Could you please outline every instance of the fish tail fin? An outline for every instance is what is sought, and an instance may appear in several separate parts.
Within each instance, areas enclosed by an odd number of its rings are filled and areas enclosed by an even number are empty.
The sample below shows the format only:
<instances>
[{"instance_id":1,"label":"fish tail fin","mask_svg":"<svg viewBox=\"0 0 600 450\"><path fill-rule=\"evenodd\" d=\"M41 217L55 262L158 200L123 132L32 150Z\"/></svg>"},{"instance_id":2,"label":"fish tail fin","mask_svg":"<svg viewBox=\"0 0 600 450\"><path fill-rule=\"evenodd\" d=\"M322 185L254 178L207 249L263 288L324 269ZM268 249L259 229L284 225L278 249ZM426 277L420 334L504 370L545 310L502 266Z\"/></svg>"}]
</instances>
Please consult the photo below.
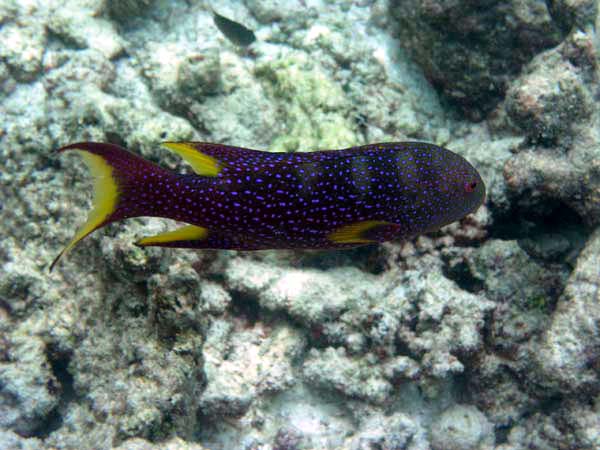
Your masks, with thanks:
<instances>
[{"instance_id":1,"label":"fish tail fin","mask_svg":"<svg viewBox=\"0 0 600 450\"><path fill-rule=\"evenodd\" d=\"M57 150L58 154L67 151L76 151L82 156L94 180L94 186L93 209L89 212L87 220L76 232L70 241L51 263L49 270L52 271L62 255L66 254L80 241L94 231L112 222L132 217L155 215L156 211L152 210L157 207L143 198L145 188L152 183L157 187L176 175L171 172L153 163L135 155L118 145L103 143L83 142L68 145Z\"/></svg>"}]
</instances>

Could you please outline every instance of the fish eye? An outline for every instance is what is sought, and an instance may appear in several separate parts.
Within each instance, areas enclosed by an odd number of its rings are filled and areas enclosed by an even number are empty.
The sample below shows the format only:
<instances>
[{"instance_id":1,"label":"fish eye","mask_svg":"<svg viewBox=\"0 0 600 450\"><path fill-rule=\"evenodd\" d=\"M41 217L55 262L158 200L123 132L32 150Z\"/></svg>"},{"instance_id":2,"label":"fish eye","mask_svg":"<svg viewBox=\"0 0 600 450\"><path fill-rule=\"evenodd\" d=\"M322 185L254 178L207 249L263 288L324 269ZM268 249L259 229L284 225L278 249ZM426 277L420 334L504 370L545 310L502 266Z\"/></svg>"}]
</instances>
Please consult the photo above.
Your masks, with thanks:
<instances>
[{"instance_id":1,"label":"fish eye","mask_svg":"<svg viewBox=\"0 0 600 450\"><path fill-rule=\"evenodd\" d=\"M478 184L479 183L475 180L469 182L467 182L464 187L466 192L469 193L473 192L476 188Z\"/></svg>"}]
</instances>

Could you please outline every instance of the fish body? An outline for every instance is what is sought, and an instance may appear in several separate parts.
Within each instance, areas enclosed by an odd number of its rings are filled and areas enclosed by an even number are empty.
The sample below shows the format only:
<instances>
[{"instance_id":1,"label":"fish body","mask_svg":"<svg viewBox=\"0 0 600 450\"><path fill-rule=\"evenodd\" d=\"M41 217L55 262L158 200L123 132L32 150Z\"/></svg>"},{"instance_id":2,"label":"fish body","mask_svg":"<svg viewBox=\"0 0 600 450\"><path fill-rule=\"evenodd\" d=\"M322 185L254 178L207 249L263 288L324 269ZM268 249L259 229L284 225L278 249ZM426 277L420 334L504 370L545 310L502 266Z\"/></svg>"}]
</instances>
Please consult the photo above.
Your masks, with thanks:
<instances>
[{"instance_id":1,"label":"fish body","mask_svg":"<svg viewBox=\"0 0 600 450\"><path fill-rule=\"evenodd\" d=\"M169 218L190 224L177 230L139 240L136 244L175 247L251 250L308 248L315 249L342 248L397 239L406 239L441 227L475 211L485 199L485 186L478 172L462 157L444 148L422 142L401 142L374 144L345 149L295 153L275 153L201 142L165 143L166 147L182 156L195 169L193 174L174 173L132 154L117 145L87 142L68 145L58 151L77 150L82 153L95 176L95 207L87 221L64 250L69 249L89 233L111 222L131 217L150 216Z\"/></svg>"},{"instance_id":2,"label":"fish body","mask_svg":"<svg viewBox=\"0 0 600 450\"><path fill-rule=\"evenodd\" d=\"M253 31L241 24L217 13L213 11L213 20L218 29L222 32L225 37L236 45L243 47L246 47L256 41L256 37Z\"/></svg>"}]
</instances>

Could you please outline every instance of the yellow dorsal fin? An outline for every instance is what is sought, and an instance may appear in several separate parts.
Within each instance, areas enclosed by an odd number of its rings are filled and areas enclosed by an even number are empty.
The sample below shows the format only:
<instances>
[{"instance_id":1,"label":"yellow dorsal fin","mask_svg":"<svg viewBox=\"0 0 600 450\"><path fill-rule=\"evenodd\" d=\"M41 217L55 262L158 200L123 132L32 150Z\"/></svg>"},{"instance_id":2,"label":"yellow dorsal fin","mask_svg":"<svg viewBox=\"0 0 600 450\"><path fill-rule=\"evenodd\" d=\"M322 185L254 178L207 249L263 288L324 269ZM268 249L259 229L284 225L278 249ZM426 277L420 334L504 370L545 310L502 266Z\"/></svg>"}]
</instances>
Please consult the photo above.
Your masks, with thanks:
<instances>
[{"instance_id":1,"label":"yellow dorsal fin","mask_svg":"<svg viewBox=\"0 0 600 450\"><path fill-rule=\"evenodd\" d=\"M89 212L87 220L78 230L70 241L54 260L50 267L50 272L63 254L67 253L80 241L85 237L101 226L110 214L114 212L118 201L118 187L116 182L112 175L113 169L101 156L82 150L74 150L83 157L89 171L93 175L94 184L93 209Z\"/></svg>"},{"instance_id":2,"label":"yellow dorsal fin","mask_svg":"<svg viewBox=\"0 0 600 450\"><path fill-rule=\"evenodd\" d=\"M170 231L153 236L144 237L136 242L136 245L141 246L168 246L173 243L181 241L186 241L203 240L208 236L209 230L206 228L192 225L188 225L175 230Z\"/></svg>"},{"instance_id":3,"label":"yellow dorsal fin","mask_svg":"<svg viewBox=\"0 0 600 450\"><path fill-rule=\"evenodd\" d=\"M365 221L357 222L345 225L335 230L328 235L328 239L335 243L344 244L365 244L378 242L365 236L365 233L377 227L390 225L394 225L389 222L373 220L367 220Z\"/></svg>"},{"instance_id":4,"label":"yellow dorsal fin","mask_svg":"<svg viewBox=\"0 0 600 450\"><path fill-rule=\"evenodd\" d=\"M161 145L177 154L189 164L190 164L196 174L206 176L217 176L221 169L219 161L213 157L206 154L197 149L193 144L182 142L164 142Z\"/></svg>"}]
</instances>

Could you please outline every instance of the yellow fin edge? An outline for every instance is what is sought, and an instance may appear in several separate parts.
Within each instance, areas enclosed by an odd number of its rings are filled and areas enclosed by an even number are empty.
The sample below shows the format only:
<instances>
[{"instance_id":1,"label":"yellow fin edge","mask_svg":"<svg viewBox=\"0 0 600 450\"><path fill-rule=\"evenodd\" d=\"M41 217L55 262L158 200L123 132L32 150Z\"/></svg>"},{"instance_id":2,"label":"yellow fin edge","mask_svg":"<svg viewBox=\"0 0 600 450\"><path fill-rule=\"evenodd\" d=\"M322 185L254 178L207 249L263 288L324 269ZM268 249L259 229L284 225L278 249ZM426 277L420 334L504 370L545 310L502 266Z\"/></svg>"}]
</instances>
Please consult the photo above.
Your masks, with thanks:
<instances>
[{"instance_id":1,"label":"yellow fin edge","mask_svg":"<svg viewBox=\"0 0 600 450\"><path fill-rule=\"evenodd\" d=\"M192 166L193 170L199 175L208 176L217 176L221 169L218 160L210 156L203 153L189 143L164 142L161 145L177 154Z\"/></svg>"},{"instance_id":2,"label":"yellow fin edge","mask_svg":"<svg viewBox=\"0 0 600 450\"><path fill-rule=\"evenodd\" d=\"M93 185L94 187L93 208L88 214L86 222L80 226L74 236L61 252L57 256L52 263L49 270L51 271L60 258L67 253L80 241L99 227L100 227L107 217L114 212L118 199L118 187L112 175L113 169L102 157L88 152L84 150L79 150L75 149L83 158L94 181Z\"/></svg>"},{"instance_id":3,"label":"yellow fin edge","mask_svg":"<svg viewBox=\"0 0 600 450\"><path fill-rule=\"evenodd\" d=\"M373 220L366 220L368 221L355 222L341 227L335 230L328 235L328 239L333 242L341 244L367 244L377 242L374 240L365 238L361 235L372 228L383 225L388 225L390 222Z\"/></svg>"},{"instance_id":4,"label":"yellow fin edge","mask_svg":"<svg viewBox=\"0 0 600 450\"><path fill-rule=\"evenodd\" d=\"M137 241L135 245L142 246L150 246L154 245L167 244L172 242L183 241L204 240L208 235L208 229L201 227L192 225L188 225L172 231L170 231L153 236L145 237Z\"/></svg>"}]
</instances>

